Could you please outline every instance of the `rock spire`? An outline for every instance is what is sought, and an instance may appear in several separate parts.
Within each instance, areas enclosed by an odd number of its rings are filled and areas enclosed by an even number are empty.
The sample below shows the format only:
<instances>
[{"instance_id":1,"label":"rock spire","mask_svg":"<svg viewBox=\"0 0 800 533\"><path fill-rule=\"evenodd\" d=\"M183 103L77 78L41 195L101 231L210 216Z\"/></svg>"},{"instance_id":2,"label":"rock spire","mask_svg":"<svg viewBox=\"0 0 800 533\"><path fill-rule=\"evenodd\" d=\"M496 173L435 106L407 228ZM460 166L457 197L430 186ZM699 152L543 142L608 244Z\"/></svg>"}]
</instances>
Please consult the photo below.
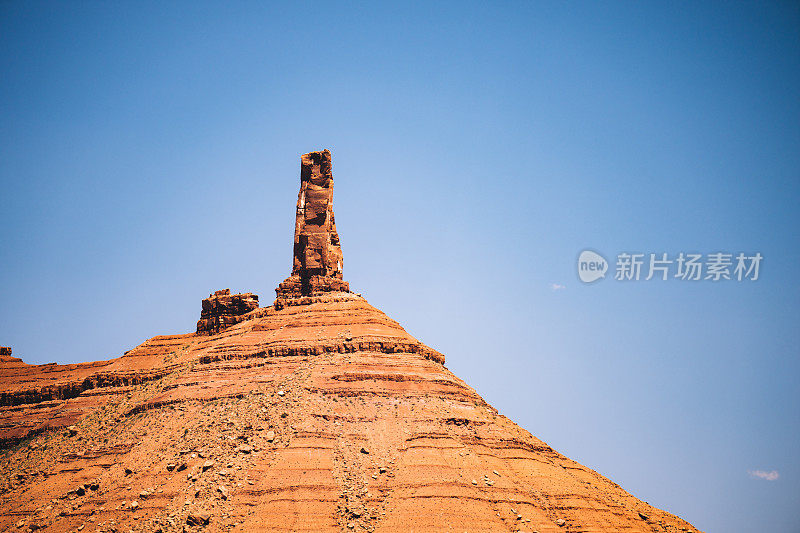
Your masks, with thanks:
<instances>
[{"instance_id":1,"label":"rock spire","mask_svg":"<svg viewBox=\"0 0 800 533\"><path fill-rule=\"evenodd\" d=\"M291 298L329 292L349 292L349 284L342 279L343 257L333 211L333 183L331 153L327 150L311 152L301 156L301 181L296 210L292 274L277 287L276 292L278 298Z\"/></svg>"}]
</instances>

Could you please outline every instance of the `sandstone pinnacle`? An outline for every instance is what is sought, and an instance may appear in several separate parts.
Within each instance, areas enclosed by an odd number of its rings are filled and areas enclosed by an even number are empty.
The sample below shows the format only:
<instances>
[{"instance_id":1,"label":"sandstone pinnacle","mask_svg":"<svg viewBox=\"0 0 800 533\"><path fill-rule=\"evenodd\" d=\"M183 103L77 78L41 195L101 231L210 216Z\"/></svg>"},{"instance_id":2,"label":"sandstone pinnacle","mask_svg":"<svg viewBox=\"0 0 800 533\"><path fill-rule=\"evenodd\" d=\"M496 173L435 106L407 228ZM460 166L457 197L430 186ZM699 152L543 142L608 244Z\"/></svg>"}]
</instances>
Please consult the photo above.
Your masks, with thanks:
<instances>
[{"instance_id":1,"label":"sandstone pinnacle","mask_svg":"<svg viewBox=\"0 0 800 533\"><path fill-rule=\"evenodd\" d=\"M292 271L290 277L283 281L276 290L277 298L288 298L311 295L327 292L349 292L349 284L343 281L343 257L333 211L333 180L331 154L329 150L306 153L301 158L300 188L296 208Z\"/></svg>"}]
</instances>

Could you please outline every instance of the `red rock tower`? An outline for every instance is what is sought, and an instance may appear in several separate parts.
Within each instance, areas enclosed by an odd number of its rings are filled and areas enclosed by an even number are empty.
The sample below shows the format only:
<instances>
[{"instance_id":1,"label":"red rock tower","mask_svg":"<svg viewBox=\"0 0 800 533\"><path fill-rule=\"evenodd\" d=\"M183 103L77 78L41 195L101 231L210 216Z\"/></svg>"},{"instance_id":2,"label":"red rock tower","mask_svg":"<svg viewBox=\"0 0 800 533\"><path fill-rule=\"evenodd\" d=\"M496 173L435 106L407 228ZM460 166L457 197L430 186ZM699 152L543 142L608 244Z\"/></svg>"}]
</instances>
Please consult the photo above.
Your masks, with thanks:
<instances>
[{"instance_id":1,"label":"red rock tower","mask_svg":"<svg viewBox=\"0 0 800 533\"><path fill-rule=\"evenodd\" d=\"M343 281L342 271L343 257L336 227L333 209L333 182L330 150L326 150L308 153L301 156L301 183L297 201L292 273L290 277L283 281L276 290L279 299L313 295L328 292L349 292L349 284Z\"/></svg>"}]
</instances>

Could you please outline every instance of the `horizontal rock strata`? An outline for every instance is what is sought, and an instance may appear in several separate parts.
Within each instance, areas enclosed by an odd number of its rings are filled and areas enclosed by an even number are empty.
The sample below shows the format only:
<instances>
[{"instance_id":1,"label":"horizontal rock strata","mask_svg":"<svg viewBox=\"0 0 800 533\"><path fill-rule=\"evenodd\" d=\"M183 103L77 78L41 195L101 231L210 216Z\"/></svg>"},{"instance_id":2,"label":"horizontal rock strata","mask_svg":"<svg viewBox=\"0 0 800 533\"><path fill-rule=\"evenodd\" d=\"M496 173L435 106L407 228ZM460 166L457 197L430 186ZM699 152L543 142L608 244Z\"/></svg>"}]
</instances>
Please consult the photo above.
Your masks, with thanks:
<instances>
[{"instance_id":1,"label":"horizontal rock strata","mask_svg":"<svg viewBox=\"0 0 800 533\"><path fill-rule=\"evenodd\" d=\"M77 365L27 365L12 357L0 361L0 437L5 448L0 455L0 530L28 530L33 526L52 531L184 531L370 531L466 531L696 531L689 523L640 501L603 476L567 458L498 413L472 389L443 366L443 356L410 336L399 324L352 293L329 293L284 306L253 309L241 322L212 335L191 334L154 337L117 359Z\"/></svg>"}]
</instances>

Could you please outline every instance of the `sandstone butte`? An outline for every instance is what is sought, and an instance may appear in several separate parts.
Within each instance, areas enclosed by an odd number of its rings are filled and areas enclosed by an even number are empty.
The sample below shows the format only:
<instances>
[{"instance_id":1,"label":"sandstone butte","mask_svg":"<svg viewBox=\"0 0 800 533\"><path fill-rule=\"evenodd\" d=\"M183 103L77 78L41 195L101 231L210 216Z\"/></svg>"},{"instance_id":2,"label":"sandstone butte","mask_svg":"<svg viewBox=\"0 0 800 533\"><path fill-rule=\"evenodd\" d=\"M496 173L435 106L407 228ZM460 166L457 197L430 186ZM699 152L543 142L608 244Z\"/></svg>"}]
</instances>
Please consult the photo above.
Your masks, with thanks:
<instances>
[{"instance_id":1,"label":"sandstone butte","mask_svg":"<svg viewBox=\"0 0 800 533\"><path fill-rule=\"evenodd\" d=\"M332 181L330 151L302 155L291 275L279 285L273 306L259 307L257 295L218 291L205 300L195 333L156 336L112 360L75 364L28 365L11 355L11 348L0 349L0 531L164 532L183 531L370 531L676 532L697 531L690 523L633 497L612 481L562 455L502 415L444 366L444 356L411 336L395 321L351 291L342 278L342 253L332 211Z\"/></svg>"}]
</instances>

